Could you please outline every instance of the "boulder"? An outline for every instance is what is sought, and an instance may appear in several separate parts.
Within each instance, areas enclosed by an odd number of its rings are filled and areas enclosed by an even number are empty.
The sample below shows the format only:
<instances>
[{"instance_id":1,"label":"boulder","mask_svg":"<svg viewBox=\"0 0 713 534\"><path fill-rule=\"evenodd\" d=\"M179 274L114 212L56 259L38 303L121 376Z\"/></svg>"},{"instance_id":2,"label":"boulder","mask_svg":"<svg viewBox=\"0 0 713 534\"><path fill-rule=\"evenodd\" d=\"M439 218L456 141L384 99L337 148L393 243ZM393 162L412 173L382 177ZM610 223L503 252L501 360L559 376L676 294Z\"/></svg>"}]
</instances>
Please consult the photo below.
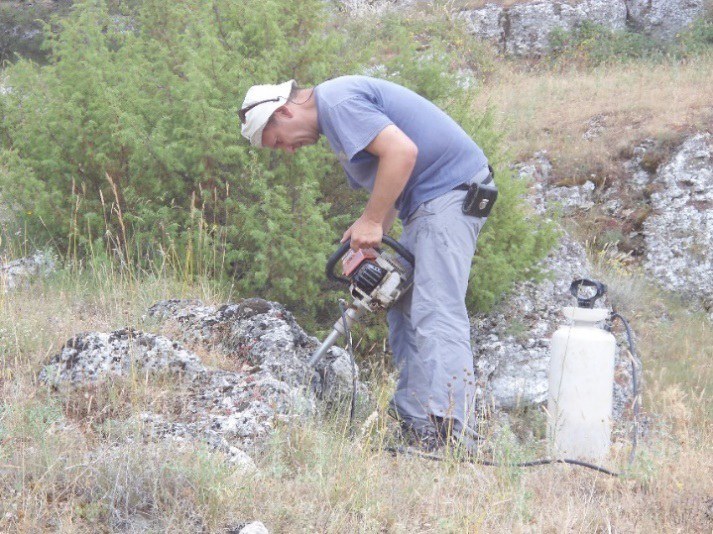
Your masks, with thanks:
<instances>
[{"instance_id":1,"label":"boulder","mask_svg":"<svg viewBox=\"0 0 713 534\"><path fill-rule=\"evenodd\" d=\"M73 384L86 384L104 380L112 376L129 376L132 372L141 371L148 373L159 371L180 372L192 376L205 371L198 357L175 342L166 338L130 329L122 329L110 333L92 332L79 334L68 340L59 352L51 358L40 373L39 378L42 382L55 386L66 383Z\"/></svg>"},{"instance_id":2,"label":"boulder","mask_svg":"<svg viewBox=\"0 0 713 534\"><path fill-rule=\"evenodd\" d=\"M178 340L128 328L109 333L95 332L75 335L41 370L39 380L57 389L71 389L93 385L100 387L113 379L137 377L149 381L161 372L176 376L175 384L180 387L181 409L178 414L145 412L134 418L148 441L168 439L183 441L199 439L227 455L229 461L242 469L253 469L254 465L242 448L263 446L277 422L289 423L316 412L322 400L330 404L341 402L352 392L351 360L343 350L334 347L316 372L306 365L307 358L318 345L317 340L306 335L293 318L281 305L258 299L250 299L218 307L208 306L199 301L174 300L161 302L151 307L147 316ZM206 367L192 349L222 352L230 361L231 370ZM358 394L365 396L367 387L358 382Z\"/></svg>"},{"instance_id":3,"label":"boulder","mask_svg":"<svg viewBox=\"0 0 713 534\"><path fill-rule=\"evenodd\" d=\"M693 21L704 13L706 0L626 0L628 25L633 29L653 36L663 40L673 40L678 33L690 26Z\"/></svg>"},{"instance_id":4,"label":"boulder","mask_svg":"<svg viewBox=\"0 0 713 534\"><path fill-rule=\"evenodd\" d=\"M198 356L178 343L165 337L130 329L123 329L109 333L93 332L77 335L68 341L40 372L39 379L55 389L73 389L93 385L101 387L116 379L138 378L145 380L155 379L158 373L167 373L176 377L175 383L184 387L183 409L176 417L169 414L143 413L133 422L140 423L144 437L152 441L167 439L182 441L201 439L214 448L227 454L231 462L244 466L248 461L237 447L257 445L269 436L275 421L298 417L314 406L301 388L283 383L268 375L224 371L205 367Z\"/></svg>"},{"instance_id":5,"label":"boulder","mask_svg":"<svg viewBox=\"0 0 713 534\"><path fill-rule=\"evenodd\" d=\"M44 252L36 252L34 255L5 263L0 259L0 294L23 287L29 287L30 283L40 277L46 276L55 270L55 261L52 254Z\"/></svg>"},{"instance_id":6,"label":"boulder","mask_svg":"<svg viewBox=\"0 0 713 534\"><path fill-rule=\"evenodd\" d=\"M310 382L318 395L330 403L336 403L351 395L352 383L352 364L348 353L339 347L333 346L315 371L307 367L306 361L319 345L319 340L306 334L289 311L280 304L256 298L216 307L203 305L200 301L184 300L169 300L158 302L148 310L147 317L158 321L161 329L192 347L221 352L228 357L244 361L246 365L268 372L280 380L293 384ZM359 395L366 395L366 386L358 385Z\"/></svg>"},{"instance_id":7,"label":"boulder","mask_svg":"<svg viewBox=\"0 0 713 534\"><path fill-rule=\"evenodd\" d=\"M612 30L624 30L626 22L626 6L621 2L612 2L608 0L585 0L573 5L565 2L555 1L540 1L514 5L505 11L503 16L504 52L517 56L538 56L547 53L550 48L549 35L556 29L571 31L586 21L596 24L600 24Z\"/></svg>"}]
</instances>

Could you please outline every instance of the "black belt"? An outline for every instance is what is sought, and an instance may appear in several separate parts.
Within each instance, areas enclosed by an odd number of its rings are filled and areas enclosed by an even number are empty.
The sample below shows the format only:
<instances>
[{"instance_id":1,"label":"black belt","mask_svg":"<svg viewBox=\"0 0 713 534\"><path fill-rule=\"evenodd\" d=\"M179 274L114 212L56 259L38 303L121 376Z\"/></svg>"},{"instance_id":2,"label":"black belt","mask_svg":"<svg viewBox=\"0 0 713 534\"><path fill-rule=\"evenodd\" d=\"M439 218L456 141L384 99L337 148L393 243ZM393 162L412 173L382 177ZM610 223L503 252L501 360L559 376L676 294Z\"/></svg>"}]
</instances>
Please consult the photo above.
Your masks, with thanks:
<instances>
[{"instance_id":1,"label":"black belt","mask_svg":"<svg viewBox=\"0 0 713 534\"><path fill-rule=\"evenodd\" d=\"M488 166L489 170L489 173L487 177L481 182L480 183L484 185L489 183L493 181L494 172L491 166ZM465 190L465 191L469 190L471 184L469 184L464 183L458 185L453 188L453 190Z\"/></svg>"}]
</instances>

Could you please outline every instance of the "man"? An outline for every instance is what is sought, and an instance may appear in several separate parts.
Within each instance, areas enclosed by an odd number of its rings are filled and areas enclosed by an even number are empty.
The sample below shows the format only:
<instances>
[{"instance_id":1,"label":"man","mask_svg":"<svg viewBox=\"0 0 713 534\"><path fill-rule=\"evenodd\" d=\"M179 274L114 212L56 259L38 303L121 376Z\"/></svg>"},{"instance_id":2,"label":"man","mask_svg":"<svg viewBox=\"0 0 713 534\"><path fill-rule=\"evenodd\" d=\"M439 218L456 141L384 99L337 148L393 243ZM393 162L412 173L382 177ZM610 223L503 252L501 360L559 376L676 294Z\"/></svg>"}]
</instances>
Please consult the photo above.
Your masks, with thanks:
<instances>
[{"instance_id":1,"label":"man","mask_svg":"<svg viewBox=\"0 0 713 534\"><path fill-rule=\"evenodd\" d=\"M391 410L411 437L429 451L455 436L470 449L474 444L467 424L473 422L474 375L469 322L464 301L477 238L486 218L464 214L462 207L468 185L492 181L486 157L459 125L435 105L410 90L390 82L362 76L347 76L330 80L309 89L298 89L292 80L279 85L254 85L247 93L240 114L243 134L253 146L284 150L289 153L316 142L324 134L346 172L350 186L367 189L372 193L361 216L343 233L342 242L350 239L353 250L378 246L398 215L404 223L401 243L415 255L414 287L388 313L391 346L399 376Z\"/></svg>"}]
</instances>

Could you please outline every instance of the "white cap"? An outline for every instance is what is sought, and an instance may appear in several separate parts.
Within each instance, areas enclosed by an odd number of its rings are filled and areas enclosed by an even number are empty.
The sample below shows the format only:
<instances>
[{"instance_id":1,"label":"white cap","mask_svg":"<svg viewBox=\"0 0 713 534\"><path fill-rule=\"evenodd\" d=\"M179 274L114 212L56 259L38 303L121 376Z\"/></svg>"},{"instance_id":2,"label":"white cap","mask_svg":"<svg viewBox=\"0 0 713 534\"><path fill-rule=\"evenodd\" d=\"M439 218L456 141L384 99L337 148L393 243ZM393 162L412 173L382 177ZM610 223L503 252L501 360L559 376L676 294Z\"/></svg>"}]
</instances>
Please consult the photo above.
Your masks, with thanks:
<instances>
[{"instance_id":1,"label":"white cap","mask_svg":"<svg viewBox=\"0 0 713 534\"><path fill-rule=\"evenodd\" d=\"M275 98L279 100L265 102L254 107L246 113L246 122L242 126L241 132L244 137L248 139L253 146L258 147L262 147L262 133L267 123L275 110L284 105L287 101L295 83L294 79L290 81L275 85L254 85L248 90L242 105L241 110L255 103Z\"/></svg>"}]
</instances>

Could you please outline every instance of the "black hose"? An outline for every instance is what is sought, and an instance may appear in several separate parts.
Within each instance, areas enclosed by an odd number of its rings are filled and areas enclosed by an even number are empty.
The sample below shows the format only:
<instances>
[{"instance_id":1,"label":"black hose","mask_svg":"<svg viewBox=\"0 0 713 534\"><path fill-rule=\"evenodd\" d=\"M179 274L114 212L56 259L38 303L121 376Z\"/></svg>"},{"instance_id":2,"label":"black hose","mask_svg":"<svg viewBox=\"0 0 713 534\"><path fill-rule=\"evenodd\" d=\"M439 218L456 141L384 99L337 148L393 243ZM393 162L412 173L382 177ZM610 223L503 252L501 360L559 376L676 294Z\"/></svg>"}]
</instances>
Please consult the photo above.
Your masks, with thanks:
<instances>
[{"instance_id":1,"label":"black hose","mask_svg":"<svg viewBox=\"0 0 713 534\"><path fill-rule=\"evenodd\" d=\"M583 467L615 477L619 477L619 474L597 465L574 459L553 459L545 458L526 462L507 464L486 460L470 458L465 458L463 461L470 463L493 467L532 467L558 463L569 464ZM444 461L443 457L406 448L398 447L387 447L380 450L392 453L395 457L396 454L407 454L435 461Z\"/></svg>"},{"instance_id":2,"label":"black hose","mask_svg":"<svg viewBox=\"0 0 713 534\"><path fill-rule=\"evenodd\" d=\"M631 358L632 378L633 400L632 410L633 412L632 445L628 461L630 466L633 462L638 441L639 400L638 384L637 373L637 364L642 365L636 353L631 329L629 323L624 317L614 311L610 318L621 320L625 328Z\"/></svg>"}]
</instances>

